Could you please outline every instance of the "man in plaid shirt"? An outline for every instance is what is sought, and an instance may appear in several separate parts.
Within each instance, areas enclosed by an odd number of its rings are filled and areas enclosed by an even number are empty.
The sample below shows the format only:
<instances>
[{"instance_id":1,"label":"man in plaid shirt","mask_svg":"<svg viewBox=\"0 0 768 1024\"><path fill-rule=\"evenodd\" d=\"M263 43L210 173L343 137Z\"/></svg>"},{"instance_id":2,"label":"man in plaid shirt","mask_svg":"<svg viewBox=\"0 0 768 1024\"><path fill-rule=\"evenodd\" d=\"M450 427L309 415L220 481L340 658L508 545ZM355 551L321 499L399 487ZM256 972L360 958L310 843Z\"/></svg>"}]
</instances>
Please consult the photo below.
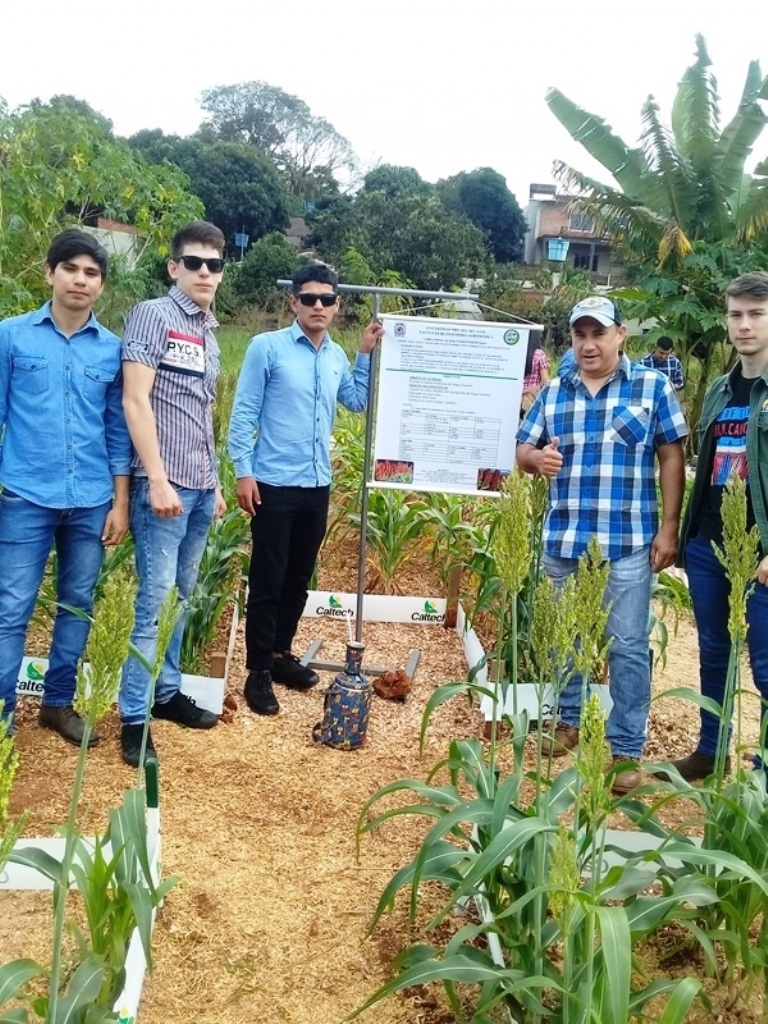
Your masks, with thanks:
<instances>
[{"instance_id":1,"label":"man in plaid shirt","mask_svg":"<svg viewBox=\"0 0 768 1024\"><path fill-rule=\"evenodd\" d=\"M662 373L670 379L676 392L680 392L684 386L684 377L682 364L679 358L675 356L673 351L674 345L673 340L667 336L662 336L657 341L655 349L647 355L638 360L638 365L649 367Z\"/></svg>"},{"instance_id":2,"label":"man in plaid shirt","mask_svg":"<svg viewBox=\"0 0 768 1024\"><path fill-rule=\"evenodd\" d=\"M670 380L634 363L619 351L626 333L618 308L610 299L595 295L575 305L570 316L571 339L577 365L564 378L556 378L543 388L518 431L517 462L522 471L550 478L548 506L544 524L544 569L558 586L575 571L593 536L597 537L611 570L604 600L610 605L606 634L612 639L608 659L613 706L606 728L616 771L612 779L613 791L622 795L643 782L639 762L645 744L650 693L648 628L652 575L675 563L679 519L684 487L683 440L689 431ZM577 747L583 681L574 675L559 696L560 717L546 745L557 757ZM655 461L659 461L662 517L659 525L655 480Z\"/></svg>"}]
</instances>

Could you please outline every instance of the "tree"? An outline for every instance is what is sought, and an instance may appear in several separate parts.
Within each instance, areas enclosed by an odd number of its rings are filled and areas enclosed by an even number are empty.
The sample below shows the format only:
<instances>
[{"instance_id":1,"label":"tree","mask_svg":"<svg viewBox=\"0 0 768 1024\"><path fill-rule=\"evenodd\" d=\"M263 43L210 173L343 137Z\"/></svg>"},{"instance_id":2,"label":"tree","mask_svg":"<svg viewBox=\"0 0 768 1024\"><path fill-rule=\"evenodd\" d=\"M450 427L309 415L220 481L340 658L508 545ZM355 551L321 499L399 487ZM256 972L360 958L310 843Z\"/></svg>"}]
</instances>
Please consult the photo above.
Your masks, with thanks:
<instances>
[{"instance_id":1,"label":"tree","mask_svg":"<svg viewBox=\"0 0 768 1024\"><path fill-rule=\"evenodd\" d=\"M273 231L278 231L287 226L289 199L273 161L253 147L242 143L219 142L205 143L197 139L166 135L160 130L144 130L129 138L129 144L144 155L148 161L159 164L166 162L176 165L188 175L191 189L203 202L206 217L221 229L230 245L234 245L234 234L244 230L253 241Z\"/></svg>"},{"instance_id":2,"label":"tree","mask_svg":"<svg viewBox=\"0 0 768 1024\"><path fill-rule=\"evenodd\" d=\"M355 249L370 266L377 277L390 269L413 281L418 288L433 290L463 285L464 278L481 276L487 264L487 254L482 233L465 218L447 211L437 196L408 192L393 200L383 191L363 191L353 199L333 201L313 219L310 241L325 259L340 265L349 249Z\"/></svg>"},{"instance_id":3,"label":"tree","mask_svg":"<svg viewBox=\"0 0 768 1024\"><path fill-rule=\"evenodd\" d=\"M639 287L626 296L633 299L630 312L642 319L657 317L661 329L674 338L690 370L691 355L704 357L696 393L688 409L692 428L698 419L716 344L724 339L722 292L729 279L743 271L766 265L765 233L768 226L768 159L758 163L753 178L744 173L745 164L768 119L759 102L768 98L768 78L764 78L756 61L750 63L737 113L721 129L717 88L703 36L696 35L696 60L685 72L675 98L669 127L662 122L656 102L650 95L642 110L643 131L639 147L628 147L601 118L583 110L554 88L547 95L548 106L575 139L610 172L617 185L606 185L557 161L555 174L568 193L576 196L574 205L588 214L600 229L613 235L615 247L626 259L631 280Z\"/></svg>"},{"instance_id":4,"label":"tree","mask_svg":"<svg viewBox=\"0 0 768 1024\"><path fill-rule=\"evenodd\" d=\"M381 164L365 174L362 191L367 192L380 191L385 193L389 199L395 199L404 194L413 193L426 195L433 191L434 186L424 181L415 169L410 167L387 164Z\"/></svg>"},{"instance_id":5,"label":"tree","mask_svg":"<svg viewBox=\"0 0 768 1024\"><path fill-rule=\"evenodd\" d=\"M261 238L252 245L242 262L234 270L232 276L232 290L240 302L253 305L264 305L277 294L276 280L289 278L300 261L298 254L282 233L272 233Z\"/></svg>"},{"instance_id":6,"label":"tree","mask_svg":"<svg viewBox=\"0 0 768 1024\"><path fill-rule=\"evenodd\" d=\"M312 201L334 189L331 183L338 172L351 170L354 164L354 155L348 142L327 120L314 114L303 100L263 81L252 81L229 86L219 86L202 92L201 106L210 115L201 127L200 136L207 141L243 142L256 147L271 156L286 179L292 194L306 201Z\"/></svg>"},{"instance_id":7,"label":"tree","mask_svg":"<svg viewBox=\"0 0 768 1024\"><path fill-rule=\"evenodd\" d=\"M486 167L469 172L463 172L438 183L438 190L446 207L464 215L486 235L489 247L496 261L502 263L522 261L526 228L525 218L514 196L509 189L505 178L495 170Z\"/></svg>"},{"instance_id":8,"label":"tree","mask_svg":"<svg viewBox=\"0 0 768 1024\"><path fill-rule=\"evenodd\" d=\"M0 316L30 309L47 295L42 275L46 251L53 236L66 226L93 224L98 215L132 224L136 229L138 264L167 253L169 239L183 222L202 216L202 204L188 191L189 180L178 168L151 166L125 143L115 140L101 119L73 110L68 103L51 106L39 103L10 113L0 107Z\"/></svg>"}]
</instances>

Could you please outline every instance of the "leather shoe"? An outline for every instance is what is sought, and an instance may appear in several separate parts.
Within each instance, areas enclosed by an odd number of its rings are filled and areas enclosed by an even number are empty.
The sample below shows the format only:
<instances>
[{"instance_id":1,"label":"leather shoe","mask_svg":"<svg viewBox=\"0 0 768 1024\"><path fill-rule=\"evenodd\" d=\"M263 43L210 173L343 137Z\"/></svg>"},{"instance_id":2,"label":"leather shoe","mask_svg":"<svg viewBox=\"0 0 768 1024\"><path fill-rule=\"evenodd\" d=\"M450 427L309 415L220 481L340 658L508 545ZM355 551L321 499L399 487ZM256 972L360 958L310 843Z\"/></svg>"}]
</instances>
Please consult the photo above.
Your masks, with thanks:
<instances>
[{"instance_id":1,"label":"leather shoe","mask_svg":"<svg viewBox=\"0 0 768 1024\"><path fill-rule=\"evenodd\" d=\"M82 742L84 731L83 721L71 706L61 707L53 707L42 704L38 716L38 723L41 727L50 729L57 732L66 741L79 747ZM100 737L92 732L88 741L88 747L90 748L100 743Z\"/></svg>"},{"instance_id":2,"label":"leather shoe","mask_svg":"<svg viewBox=\"0 0 768 1024\"><path fill-rule=\"evenodd\" d=\"M272 677L269 669L257 671L251 671L247 677L244 689L244 696L249 707L254 713L261 715L277 715L279 711L279 704L273 690Z\"/></svg>"},{"instance_id":3,"label":"leather shoe","mask_svg":"<svg viewBox=\"0 0 768 1024\"><path fill-rule=\"evenodd\" d=\"M695 751L686 757L669 762L686 781L702 781L714 773L716 759L714 755L708 755ZM661 780L671 781L670 774L662 770L655 773ZM730 756L726 756L724 769L726 773L730 772L731 766Z\"/></svg>"},{"instance_id":4,"label":"leather shoe","mask_svg":"<svg viewBox=\"0 0 768 1024\"><path fill-rule=\"evenodd\" d=\"M578 746L579 738L579 728L560 721L554 725L550 724L549 730L542 738L542 752L546 757L551 753L554 758L559 758L572 751Z\"/></svg>"},{"instance_id":5,"label":"leather shoe","mask_svg":"<svg viewBox=\"0 0 768 1024\"><path fill-rule=\"evenodd\" d=\"M612 792L617 795L625 795L640 786L646 781L645 774L638 763L632 758L622 755L614 755L611 759L609 770L619 765L624 765L611 779Z\"/></svg>"},{"instance_id":6,"label":"leather shoe","mask_svg":"<svg viewBox=\"0 0 768 1024\"><path fill-rule=\"evenodd\" d=\"M273 665L271 673L273 681L298 690L306 690L318 684L319 678L318 674L300 661L297 657L288 651L277 657L273 657Z\"/></svg>"},{"instance_id":7,"label":"leather shoe","mask_svg":"<svg viewBox=\"0 0 768 1024\"><path fill-rule=\"evenodd\" d=\"M211 712L198 706L194 700L178 689L168 701L161 703L155 702L152 708L152 717L156 719L165 719L189 728L207 729L215 727L218 723L218 716Z\"/></svg>"},{"instance_id":8,"label":"leather shoe","mask_svg":"<svg viewBox=\"0 0 768 1024\"><path fill-rule=\"evenodd\" d=\"M138 769L144 725L126 725L121 726L121 746L122 758L125 763ZM150 732L148 730L145 752L145 761L152 759L157 760L157 755Z\"/></svg>"}]
</instances>

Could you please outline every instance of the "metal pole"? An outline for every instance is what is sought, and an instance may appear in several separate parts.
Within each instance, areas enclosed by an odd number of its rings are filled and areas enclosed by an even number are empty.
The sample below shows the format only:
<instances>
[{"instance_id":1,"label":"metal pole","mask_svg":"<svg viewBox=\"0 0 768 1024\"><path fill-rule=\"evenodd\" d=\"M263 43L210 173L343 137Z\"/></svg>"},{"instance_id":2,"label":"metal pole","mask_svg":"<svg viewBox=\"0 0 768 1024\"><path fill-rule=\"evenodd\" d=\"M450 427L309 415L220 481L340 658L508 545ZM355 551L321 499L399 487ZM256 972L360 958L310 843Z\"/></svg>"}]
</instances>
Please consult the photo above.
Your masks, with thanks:
<instances>
[{"instance_id":1,"label":"metal pole","mask_svg":"<svg viewBox=\"0 0 768 1024\"><path fill-rule=\"evenodd\" d=\"M362 641L363 623L363 609L365 582L367 543L368 489L372 452L374 415L373 414L373 405L375 394L378 359L378 345L371 352L368 400L366 410L366 421L362 487L361 496L361 511L358 564L358 579L356 601L355 640ZM373 319L377 321L380 311L380 294L377 290L373 295Z\"/></svg>"}]
</instances>

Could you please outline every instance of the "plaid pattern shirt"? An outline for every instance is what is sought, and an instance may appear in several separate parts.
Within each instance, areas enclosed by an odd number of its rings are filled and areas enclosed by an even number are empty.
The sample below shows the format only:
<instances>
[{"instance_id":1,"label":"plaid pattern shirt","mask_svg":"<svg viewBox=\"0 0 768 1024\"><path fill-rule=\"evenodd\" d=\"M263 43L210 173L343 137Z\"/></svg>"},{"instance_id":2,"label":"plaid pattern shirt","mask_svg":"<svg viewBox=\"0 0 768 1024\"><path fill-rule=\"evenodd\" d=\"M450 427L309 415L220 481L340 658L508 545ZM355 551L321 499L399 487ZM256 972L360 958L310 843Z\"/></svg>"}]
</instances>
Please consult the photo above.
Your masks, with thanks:
<instances>
[{"instance_id":1,"label":"plaid pattern shirt","mask_svg":"<svg viewBox=\"0 0 768 1024\"><path fill-rule=\"evenodd\" d=\"M122 358L124 362L136 362L155 369L156 375L149 396L156 422L160 452L169 481L179 487L200 490L214 489L218 483L212 413L220 364L219 348L213 330L218 324L212 312L203 312L193 300L174 285L167 296L138 303L129 313L124 334ZM134 453L133 470L135 475L146 475L138 456Z\"/></svg>"},{"instance_id":2,"label":"plaid pattern shirt","mask_svg":"<svg viewBox=\"0 0 768 1024\"><path fill-rule=\"evenodd\" d=\"M662 373L669 378L676 389L684 387L684 378L682 364L680 360L675 356L667 356L660 360L656 360L652 353L637 361L637 365L648 367Z\"/></svg>"},{"instance_id":3,"label":"plaid pattern shirt","mask_svg":"<svg viewBox=\"0 0 768 1024\"><path fill-rule=\"evenodd\" d=\"M669 379L631 363L623 355L618 370L593 397L575 373L555 379L543 388L518 431L517 442L542 447L556 436L564 459L560 472L549 481L549 501L544 526L545 551L554 557L577 558L585 552L592 536L597 536L606 560L623 558L648 545L659 528L655 480L655 454L658 447L683 439L689 434L682 411Z\"/></svg>"}]
</instances>

